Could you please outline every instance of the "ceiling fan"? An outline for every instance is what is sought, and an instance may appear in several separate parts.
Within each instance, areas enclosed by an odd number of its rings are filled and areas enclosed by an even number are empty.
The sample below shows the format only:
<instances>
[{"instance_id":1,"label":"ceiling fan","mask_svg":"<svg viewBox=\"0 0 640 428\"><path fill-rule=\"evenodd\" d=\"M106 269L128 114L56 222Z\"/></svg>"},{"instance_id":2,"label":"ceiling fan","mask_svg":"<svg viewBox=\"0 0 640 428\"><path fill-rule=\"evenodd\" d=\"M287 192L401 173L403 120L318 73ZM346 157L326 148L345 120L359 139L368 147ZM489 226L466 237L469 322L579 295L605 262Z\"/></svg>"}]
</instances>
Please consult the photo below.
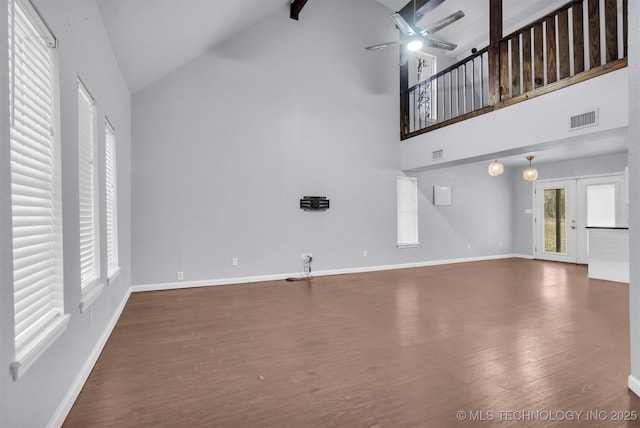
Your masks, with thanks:
<instances>
[{"instance_id":1,"label":"ceiling fan","mask_svg":"<svg viewBox=\"0 0 640 428\"><path fill-rule=\"evenodd\" d=\"M464 12L460 10L422 29L415 26L411 26L398 12L391 14L391 17L400 31L406 36L397 41L389 42L371 46L364 49L369 51L374 50L379 50L388 47L406 45L408 51L415 51L419 50L424 46L448 50L453 50L457 48L455 44L434 38L431 35L465 16ZM405 64L407 60L407 53L405 50L402 55L401 65ZM414 3L414 19L415 17L415 1Z\"/></svg>"}]
</instances>

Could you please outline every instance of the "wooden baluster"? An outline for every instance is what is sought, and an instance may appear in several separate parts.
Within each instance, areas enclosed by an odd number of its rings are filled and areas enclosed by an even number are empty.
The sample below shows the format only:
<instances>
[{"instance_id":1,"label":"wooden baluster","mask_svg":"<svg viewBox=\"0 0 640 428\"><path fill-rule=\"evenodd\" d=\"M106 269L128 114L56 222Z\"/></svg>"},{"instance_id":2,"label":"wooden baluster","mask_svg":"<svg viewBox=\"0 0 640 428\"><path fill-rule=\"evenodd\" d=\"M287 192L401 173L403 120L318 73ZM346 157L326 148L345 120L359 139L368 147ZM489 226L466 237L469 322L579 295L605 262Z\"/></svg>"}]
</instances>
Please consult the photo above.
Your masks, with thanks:
<instances>
[{"instance_id":1,"label":"wooden baluster","mask_svg":"<svg viewBox=\"0 0 640 428\"><path fill-rule=\"evenodd\" d=\"M449 118L453 118L454 107L453 102L453 90L454 86L453 75L453 69L449 74L449 105L450 109L449 114Z\"/></svg>"},{"instance_id":2,"label":"wooden baluster","mask_svg":"<svg viewBox=\"0 0 640 428\"><path fill-rule=\"evenodd\" d=\"M522 34L522 63L523 85L523 94L532 90L532 69L531 46L531 29L526 29Z\"/></svg>"},{"instance_id":3,"label":"wooden baluster","mask_svg":"<svg viewBox=\"0 0 640 428\"><path fill-rule=\"evenodd\" d=\"M561 80L570 76L570 64L569 41L568 9L564 9L558 13L558 51L559 73L559 77Z\"/></svg>"},{"instance_id":4,"label":"wooden baluster","mask_svg":"<svg viewBox=\"0 0 640 428\"><path fill-rule=\"evenodd\" d=\"M480 108L484 107L484 57L485 53L480 56L480 86L481 84L480 93Z\"/></svg>"},{"instance_id":5,"label":"wooden baluster","mask_svg":"<svg viewBox=\"0 0 640 428\"><path fill-rule=\"evenodd\" d=\"M471 62L471 70L472 74L471 85L471 111L475 111L475 97L476 99L475 90L475 78L476 80L475 64L476 58L473 58Z\"/></svg>"},{"instance_id":6,"label":"wooden baluster","mask_svg":"<svg viewBox=\"0 0 640 428\"><path fill-rule=\"evenodd\" d=\"M622 10L623 18L622 16L623 24L623 57L627 58L628 54L628 0L622 0Z\"/></svg>"},{"instance_id":7,"label":"wooden baluster","mask_svg":"<svg viewBox=\"0 0 640 428\"><path fill-rule=\"evenodd\" d=\"M588 0L589 36L589 46L590 68L594 68L601 65L600 35L599 0Z\"/></svg>"},{"instance_id":8,"label":"wooden baluster","mask_svg":"<svg viewBox=\"0 0 640 428\"><path fill-rule=\"evenodd\" d=\"M547 84L557 81L556 52L555 18L554 16L550 16L545 20L546 28L546 44L547 48L546 52L547 64Z\"/></svg>"},{"instance_id":9,"label":"wooden baluster","mask_svg":"<svg viewBox=\"0 0 640 428\"><path fill-rule=\"evenodd\" d=\"M608 63L618 59L618 42L617 19L617 0L605 0L605 23L606 57L606 62Z\"/></svg>"},{"instance_id":10,"label":"wooden baluster","mask_svg":"<svg viewBox=\"0 0 640 428\"><path fill-rule=\"evenodd\" d=\"M500 62L501 54L500 47L501 43L499 42L502 37L502 0L490 0L490 19L489 38L488 69L488 104L493 105L500 101L502 97L502 93L503 89L501 73L502 63Z\"/></svg>"},{"instance_id":11,"label":"wooden baluster","mask_svg":"<svg viewBox=\"0 0 640 428\"><path fill-rule=\"evenodd\" d=\"M573 33L574 75L584 71L584 40L583 17L583 1L578 1L573 4L572 9Z\"/></svg>"},{"instance_id":12,"label":"wooden baluster","mask_svg":"<svg viewBox=\"0 0 640 428\"><path fill-rule=\"evenodd\" d=\"M543 23L539 23L534 25L533 29L534 33L534 87L536 88L544 86L544 78L545 74L544 67L544 55L543 32Z\"/></svg>"},{"instance_id":13,"label":"wooden baluster","mask_svg":"<svg viewBox=\"0 0 640 428\"><path fill-rule=\"evenodd\" d=\"M520 39L518 33L515 36L511 38L511 95L512 97L520 95Z\"/></svg>"},{"instance_id":14,"label":"wooden baluster","mask_svg":"<svg viewBox=\"0 0 640 428\"><path fill-rule=\"evenodd\" d=\"M509 44L508 40L503 40L500 44L500 50L499 48L500 58L500 100L506 99L510 97L509 70L508 54Z\"/></svg>"},{"instance_id":15,"label":"wooden baluster","mask_svg":"<svg viewBox=\"0 0 640 428\"><path fill-rule=\"evenodd\" d=\"M464 64L459 67L458 72L459 83L458 90L458 115L464 114L466 111L466 67ZM462 105L462 108L459 106Z\"/></svg>"}]
</instances>

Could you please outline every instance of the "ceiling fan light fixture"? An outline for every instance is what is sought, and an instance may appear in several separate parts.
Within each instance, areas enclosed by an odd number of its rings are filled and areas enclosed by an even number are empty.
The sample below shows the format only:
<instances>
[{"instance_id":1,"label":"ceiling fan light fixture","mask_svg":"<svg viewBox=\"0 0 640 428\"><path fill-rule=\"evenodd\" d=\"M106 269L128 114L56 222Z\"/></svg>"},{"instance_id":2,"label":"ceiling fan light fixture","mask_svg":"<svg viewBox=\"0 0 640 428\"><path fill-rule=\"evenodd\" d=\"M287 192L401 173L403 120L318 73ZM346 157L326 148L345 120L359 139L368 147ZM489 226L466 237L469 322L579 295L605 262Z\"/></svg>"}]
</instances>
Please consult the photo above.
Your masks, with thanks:
<instances>
[{"instance_id":1,"label":"ceiling fan light fixture","mask_svg":"<svg viewBox=\"0 0 640 428\"><path fill-rule=\"evenodd\" d=\"M413 40L407 44L407 49L410 51L417 51L421 49L423 45L422 41L420 40Z\"/></svg>"}]
</instances>

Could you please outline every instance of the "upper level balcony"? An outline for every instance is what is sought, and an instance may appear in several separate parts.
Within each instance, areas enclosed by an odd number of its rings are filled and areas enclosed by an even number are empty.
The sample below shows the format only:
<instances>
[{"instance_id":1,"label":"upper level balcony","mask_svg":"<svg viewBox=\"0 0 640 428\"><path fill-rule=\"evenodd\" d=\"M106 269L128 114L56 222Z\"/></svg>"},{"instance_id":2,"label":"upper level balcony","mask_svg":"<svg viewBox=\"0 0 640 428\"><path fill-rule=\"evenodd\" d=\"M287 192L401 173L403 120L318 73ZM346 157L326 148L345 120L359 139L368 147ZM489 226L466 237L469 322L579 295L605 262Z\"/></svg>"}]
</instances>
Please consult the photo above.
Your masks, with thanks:
<instances>
[{"instance_id":1,"label":"upper level balcony","mask_svg":"<svg viewBox=\"0 0 640 428\"><path fill-rule=\"evenodd\" d=\"M402 65L400 72L400 121L401 139L405 140L428 132L534 98L627 67L627 0L574 0L505 36L502 33L502 0L486 0L490 3L489 45L458 62L409 87L409 65ZM590 117L576 117L577 121L590 120ZM423 6L431 0L420 0Z\"/></svg>"}]
</instances>

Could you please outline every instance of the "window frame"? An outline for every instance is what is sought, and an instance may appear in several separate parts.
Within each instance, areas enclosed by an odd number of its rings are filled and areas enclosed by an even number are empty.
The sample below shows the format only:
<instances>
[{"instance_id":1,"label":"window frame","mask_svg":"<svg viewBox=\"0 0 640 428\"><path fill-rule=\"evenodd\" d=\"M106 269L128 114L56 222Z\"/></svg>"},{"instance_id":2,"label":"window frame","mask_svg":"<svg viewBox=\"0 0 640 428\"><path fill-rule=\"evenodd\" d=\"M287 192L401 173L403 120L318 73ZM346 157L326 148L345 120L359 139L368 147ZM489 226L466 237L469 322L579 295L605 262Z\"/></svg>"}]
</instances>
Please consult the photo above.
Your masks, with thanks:
<instances>
[{"instance_id":1,"label":"window frame","mask_svg":"<svg viewBox=\"0 0 640 428\"><path fill-rule=\"evenodd\" d=\"M413 248L419 246L418 209L418 203L417 192L418 184L417 177L397 176L397 242L396 246L399 248ZM408 239L403 235L414 231L412 238Z\"/></svg>"},{"instance_id":2,"label":"window frame","mask_svg":"<svg viewBox=\"0 0 640 428\"><path fill-rule=\"evenodd\" d=\"M61 151L60 128L59 67L56 40L29 0L8 0L9 35L8 39L10 82L10 150L12 239L13 257L12 261L14 309L14 360L9 364L13 379L18 380L67 328L70 315L64 311L64 276L63 265Z\"/></svg>"},{"instance_id":3,"label":"window frame","mask_svg":"<svg viewBox=\"0 0 640 428\"><path fill-rule=\"evenodd\" d=\"M105 176L106 200L105 213L107 232L107 280L109 284L113 280L120 274L118 239L118 222L117 199L118 195L117 188L117 142L115 129L107 117L105 117Z\"/></svg>"},{"instance_id":4,"label":"window frame","mask_svg":"<svg viewBox=\"0 0 640 428\"><path fill-rule=\"evenodd\" d=\"M99 197L99 179L97 136L97 109L95 100L82 80L78 77L77 86L78 152L78 202L80 258L80 281L82 298L79 311L84 312L97 298L101 293L104 287L101 277Z\"/></svg>"}]
</instances>

